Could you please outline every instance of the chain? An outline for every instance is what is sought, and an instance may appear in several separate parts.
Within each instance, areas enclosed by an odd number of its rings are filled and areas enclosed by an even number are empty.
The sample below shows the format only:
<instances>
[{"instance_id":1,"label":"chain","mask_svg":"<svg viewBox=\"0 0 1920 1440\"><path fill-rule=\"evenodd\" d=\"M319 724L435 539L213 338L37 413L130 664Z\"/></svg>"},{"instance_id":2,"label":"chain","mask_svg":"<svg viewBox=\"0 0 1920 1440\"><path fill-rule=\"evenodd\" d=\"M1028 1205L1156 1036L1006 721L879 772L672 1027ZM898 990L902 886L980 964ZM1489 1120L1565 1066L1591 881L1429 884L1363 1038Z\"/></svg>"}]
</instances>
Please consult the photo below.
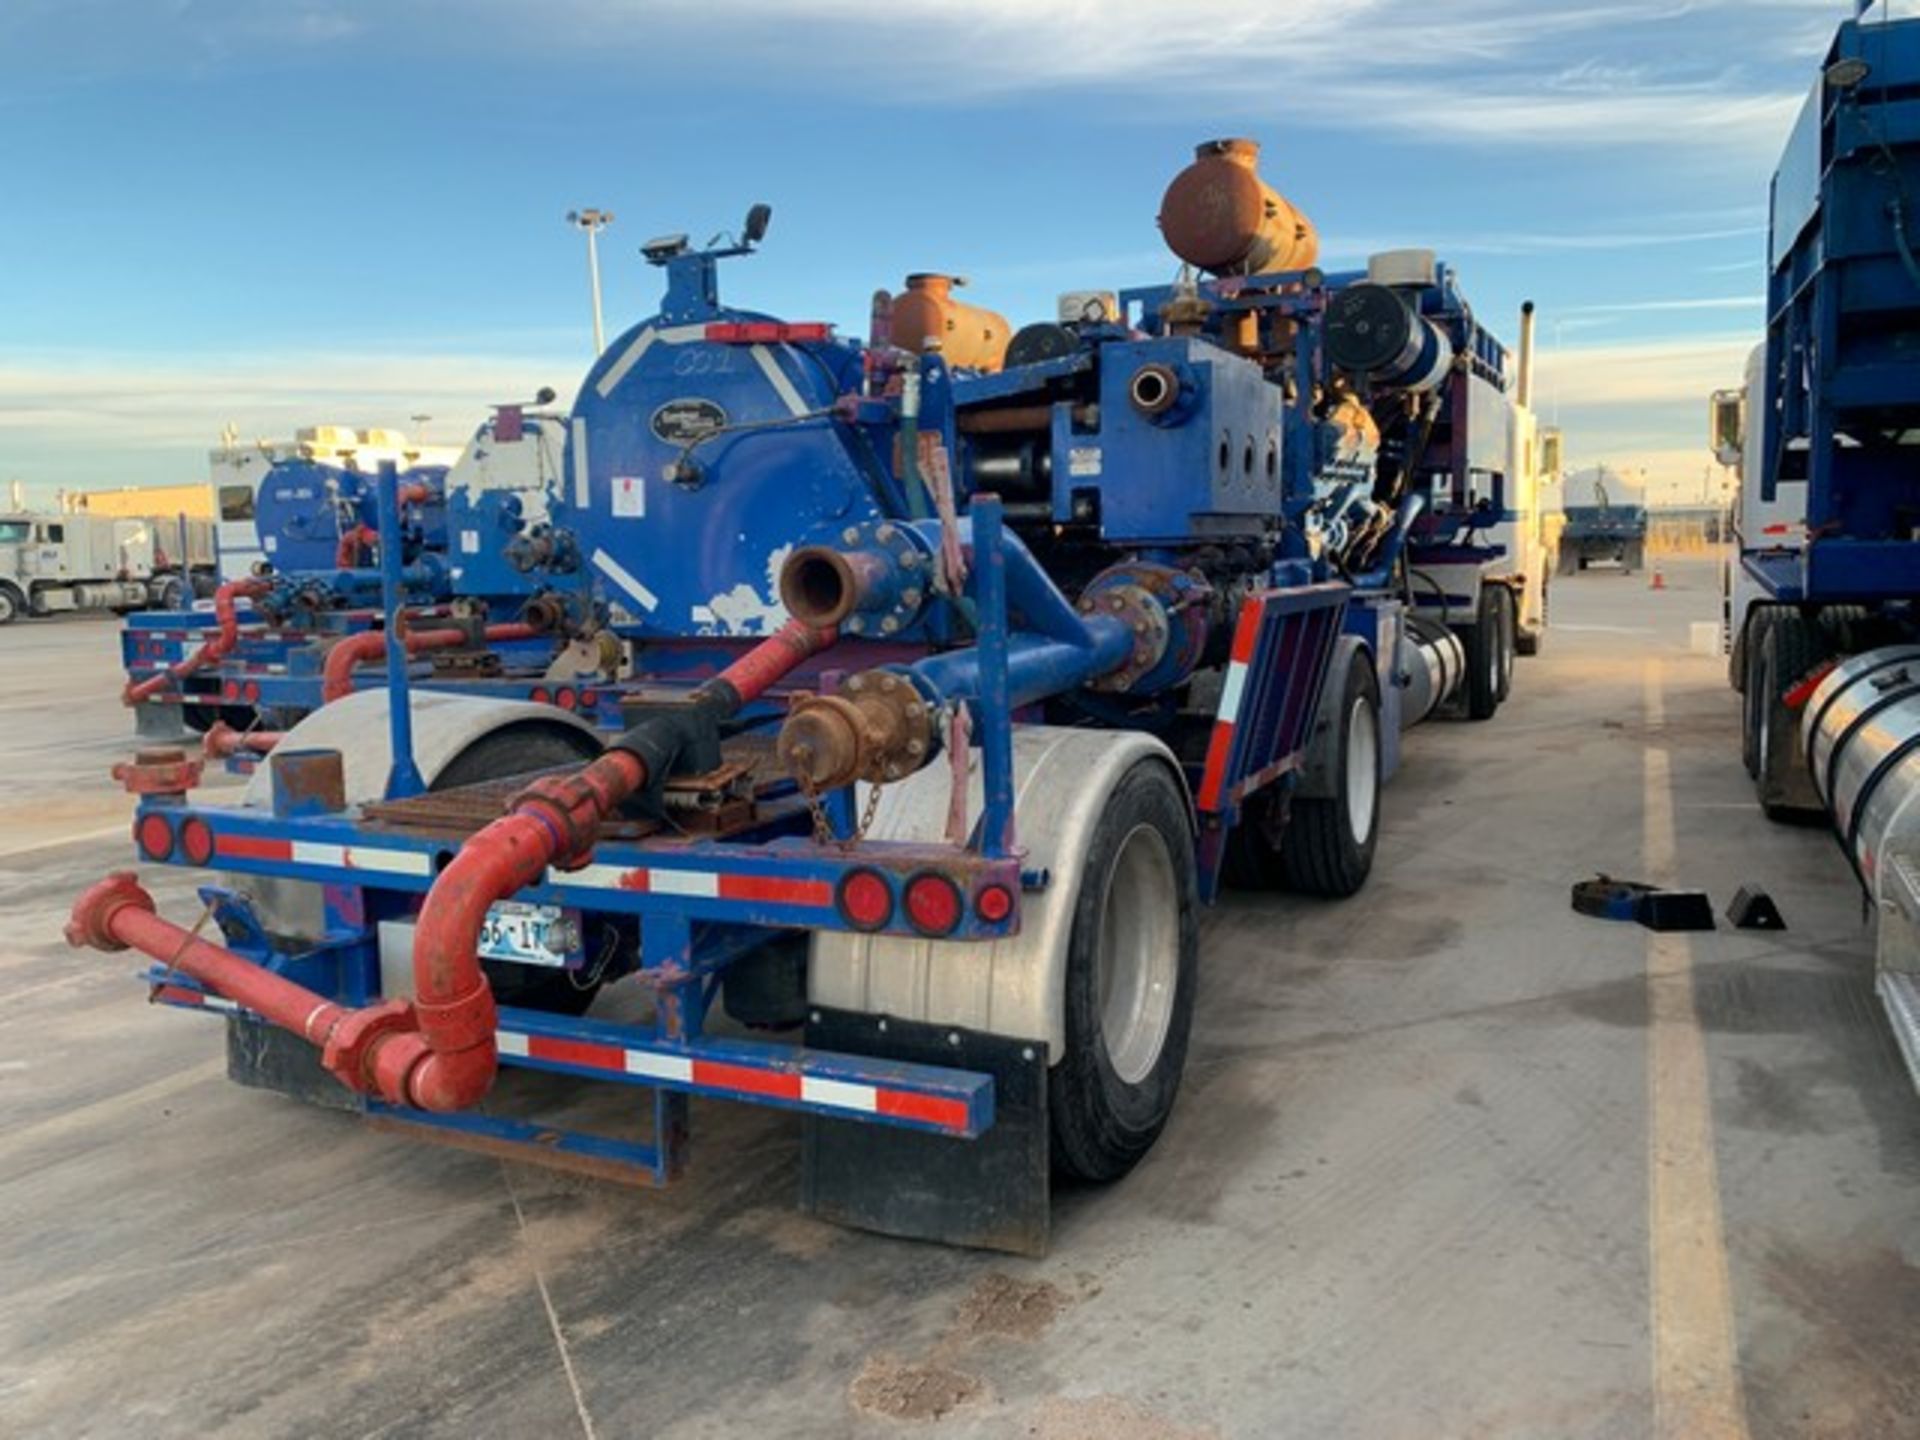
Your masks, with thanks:
<instances>
[{"instance_id":1,"label":"chain","mask_svg":"<svg viewBox=\"0 0 1920 1440\"><path fill-rule=\"evenodd\" d=\"M177 961L198 938L208 921L214 914L215 904L214 900L205 900L199 917L169 958L162 963L164 974L150 993L150 1004L153 995L162 987L173 983L181 977L176 967Z\"/></svg>"},{"instance_id":2,"label":"chain","mask_svg":"<svg viewBox=\"0 0 1920 1440\"><path fill-rule=\"evenodd\" d=\"M809 809L815 843L825 847L849 848L859 843L870 830L876 817L883 786L878 783L871 784L868 800L853 835L843 841L836 836L819 794L809 785L801 783L800 791Z\"/></svg>"}]
</instances>

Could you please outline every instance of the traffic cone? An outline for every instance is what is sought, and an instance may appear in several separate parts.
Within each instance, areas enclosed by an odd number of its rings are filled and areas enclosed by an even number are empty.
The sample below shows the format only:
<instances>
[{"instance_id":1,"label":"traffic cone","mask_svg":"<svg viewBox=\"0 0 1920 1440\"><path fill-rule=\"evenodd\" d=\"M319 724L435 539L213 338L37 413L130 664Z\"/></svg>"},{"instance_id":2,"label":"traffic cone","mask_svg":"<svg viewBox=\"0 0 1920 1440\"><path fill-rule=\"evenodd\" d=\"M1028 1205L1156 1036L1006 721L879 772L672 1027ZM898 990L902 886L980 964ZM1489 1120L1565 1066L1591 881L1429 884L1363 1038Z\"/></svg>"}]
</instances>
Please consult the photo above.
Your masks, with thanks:
<instances>
[{"instance_id":1,"label":"traffic cone","mask_svg":"<svg viewBox=\"0 0 1920 1440\"><path fill-rule=\"evenodd\" d=\"M1651 572L1650 590L1661 591L1666 589L1666 584L1663 572L1658 562L1655 562Z\"/></svg>"}]
</instances>

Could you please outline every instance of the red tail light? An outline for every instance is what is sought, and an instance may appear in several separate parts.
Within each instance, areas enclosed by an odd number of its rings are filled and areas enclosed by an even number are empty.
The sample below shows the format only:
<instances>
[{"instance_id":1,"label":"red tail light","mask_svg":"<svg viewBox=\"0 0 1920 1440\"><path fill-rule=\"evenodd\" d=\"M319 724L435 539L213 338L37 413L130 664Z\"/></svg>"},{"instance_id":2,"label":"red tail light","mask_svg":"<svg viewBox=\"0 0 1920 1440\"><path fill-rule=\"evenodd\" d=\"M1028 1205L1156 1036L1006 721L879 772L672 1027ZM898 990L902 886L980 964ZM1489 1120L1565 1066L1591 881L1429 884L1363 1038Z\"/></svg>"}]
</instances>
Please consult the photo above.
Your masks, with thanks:
<instances>
[{"instance_id":1,"label":"red tail light","mask_svg":"<svg viewBox=\"0 0 1920 1440\"><path fill-rule=\"evenodd\" d=\"M975 897L975 910L982 920L995 925L1005 921L1012 912L1014 903L1012 893L1004 886L995 884L984 887Z\"/></svg>"},{"instance_id":2,"label":"red tail light","mask_svg":"<svg viewBox=\"0 0 1920 1440\"><path fill-rule=\"evenodd\" d=\"M916 930L925 935L936 937L948 935L958 926L962 915L962 898L958 888L948 877L932 872L924 872L909 879L905 893L905 906L909 919Z\"/></svg>"},{"instance_id":3,"label":"red tail light","mask_svg":"<svg viewBox=\"0 0 1920 1440\"><path fill-rule=\"evenodd\" d=\"M552 702L552 693L545 687L533 687L529 697L532 702L544 704Z\"/></svg>"},{"instance_id":4,"label":"red tail light","mask_svg":"<svg viewBox=\"0 0 1920 1440\"><path fill-rule=\"evenodd\" d=\"M140 818L135 829L136 842L140 852L150 860L163 861L171 856L174 846L174 835L170 822L163 816L156 813L148 813Z\"/></svg>"},{"instance_id":5,"label":"red tail light","mask_svg":"<svg viewBox=\"0 0 1920 1440\"><path fill-rule=\"evenodd\" d=\"M555 703L560 709L570 711L576 708L577 700L575 692L570 689L561 688L555 692Z\"/></svg>"},{"instance_id":6,"label":"red tail light","mask_svg":"<svg viewBox=\"0 0 1920 1440\"><path fill-rule=\"evenodd\" d=\"M877 871L862 869L849 872L840 883L837 900L840 911L849 924L858 930L873 931L883 928L892 917L894 904L892 890L886 879Z\"/></svg>"},{"instance_id":7,"label":"red tail light","mask_svg":"<svg viewBox=\"0 0 1920 1440\"><path fill-rule=\"evenodd\" d=\"M214 849L214 838L210 828L204 820L195 817L188 820L181 828L179 839L181 852L189 863L196 866L204 866L211 861Z\"/></svg>"},{"instance_id":8,"label":"red tail light","mask_svg":"<svg viewBox=\"0 0 1920 1440\"><path fill-rule=\"evenodd\" d=\"M249 681L242 688L242 694L249 703L258 702L261 697L261 688L258 683Z\"/></svg>"}]
</instances>

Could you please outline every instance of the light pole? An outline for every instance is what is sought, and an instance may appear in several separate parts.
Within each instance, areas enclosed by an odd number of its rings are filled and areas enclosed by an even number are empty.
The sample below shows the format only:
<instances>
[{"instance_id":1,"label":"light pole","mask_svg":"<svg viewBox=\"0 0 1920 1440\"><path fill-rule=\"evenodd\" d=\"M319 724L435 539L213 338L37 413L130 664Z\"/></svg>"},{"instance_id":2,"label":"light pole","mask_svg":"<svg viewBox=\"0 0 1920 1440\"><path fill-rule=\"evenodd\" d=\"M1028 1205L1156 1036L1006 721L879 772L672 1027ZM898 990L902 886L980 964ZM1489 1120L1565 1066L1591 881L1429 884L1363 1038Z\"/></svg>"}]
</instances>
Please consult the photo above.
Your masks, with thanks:
<instances>
[{"instance_id":1,"label":"light pole","mask_svg":"<svg viewBox=\"0 0 1920 1440\"><path fill-rule=\"evenodd\" d=\"M605 347L602 313L601 285L597 256L597 233L614 220L613 212L594 209L569 211L566 221L585 232L592 303L595 355L602 353Z\"/></svg>"}]
</instances>

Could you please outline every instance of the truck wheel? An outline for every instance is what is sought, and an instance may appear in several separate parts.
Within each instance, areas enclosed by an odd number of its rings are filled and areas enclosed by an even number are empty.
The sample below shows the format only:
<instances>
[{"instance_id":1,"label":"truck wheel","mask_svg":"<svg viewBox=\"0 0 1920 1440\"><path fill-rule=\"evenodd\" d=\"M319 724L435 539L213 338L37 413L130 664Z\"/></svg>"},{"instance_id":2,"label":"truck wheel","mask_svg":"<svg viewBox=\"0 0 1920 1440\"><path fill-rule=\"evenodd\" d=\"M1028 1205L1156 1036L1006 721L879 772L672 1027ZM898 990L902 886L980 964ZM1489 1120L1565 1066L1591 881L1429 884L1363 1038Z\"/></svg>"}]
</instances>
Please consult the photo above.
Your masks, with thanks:
<instances>
[{"instance_id":1,"label":"truck wheel","mask_svg":"<svg viewBox=\"0 0 1920 1440\"><path fill-rule=\"evenodd\" d=\"M1498 700L1503 704L1511 695L1514 663L1518 648L1518 626L1517 607L1512 589L1504 584L1490 587L1499 618L1498 633L1498 657L1499 663Z\"/></svg>"},{"instance_id":2,"label":"truck wheel","mask_svg":"<svg viewBox=\"0 0 1920 1440\"><path fill-rule=\"evenodd\" d=\"M1159 761L1143 759L1122 776L1093 830L1073 916L1064 982L1065 1052L1049 1078L1052 1159L1057 1171L1086 1181L1107 1182L1123 1176L1148 1152L1170 1115L1182 1075L1193 1008L1198 963L1197 878L1187 803L1175 779Z\"/></svg>"},{"instance_id":3,"label":"truck wheel","mask_svg":"<svg viewBox=\"0 0 1920 1440\"><path fill-rule=\"evenodd\" d=\"M590 757L574 735L509 728L490 733L467 747L435 777L428 789L434 792L583 761ZM498 1004L577 1016L587 1012L601 985L591 947L606 943L604 937L588 936L588 979L579 981L572 971L492 961L480 962Z\"/></svg>"},{"instance_id":4,"label":"truck wheel","mask_svg":"<svg viewBox=\"0 0 1920 1440\"><path fill-rule=\"evenodd\" d=\"M1278 853L1279 867L1288 887L1300 893L1330 898L1346 898L1361 890L1370 873L1377 844L1381 775L1380 696L1374 668L1363 653L1347 669L1334 733L1338 749L1333 768L1337 793L1326 797L1295 797Z\"/></svg>"},{"instance_id":5,"label":"truck wheel","mask_svg":"<svg viewBox=\"0 0 1920 1440\"><path fill-rule=\"evenodd\" d=\"M1798 613L1784 612L1776 615L1760 646L1760 684L1754 687L1758 724L1755 749L1755 788L1760 807L1768 819L1783 823L1807 823L1821 818L1822 812L1797 741L1800 717L1784 704L1784 695L1824 657L1817 631Z\"/></svg>"},{"instance_id":6,"label":"truck wheel","mask_svg":"<svg viewBox=\"0 0 1920 1440\"><path fill-rule=\"evenodd\" d=\"M1477 722L1489 719L1498 709L1502 696L1502 676L1509 663L1504 657L1497 586L1485 586L1481 590L1474 624L1458 630L1466 656L1468 702L1468 718Z\"/></svg>"},{"instance_id":7,"label":"truck wheel","mask_svg":"<svg viewBox=\"0 0 1920 1440\"><path fill-rule=\"evenodd\" d=\"M1578 568L1577 557L1573 551L1563 549L1557 553L1555 571L1560 576L1568 576L1574 574Z\"/></svg>"},{"instance_id":8,"label":"truck wheel","mask_svg":"<svg viewBox=\"0 0 1920 1440\"><path fill-rule=\"evenodd\" d=\"M8 585L0 584L0 625L8 624L15 620L25 608L23 599L18 592Z\"/></svg>"}]
</instances>

